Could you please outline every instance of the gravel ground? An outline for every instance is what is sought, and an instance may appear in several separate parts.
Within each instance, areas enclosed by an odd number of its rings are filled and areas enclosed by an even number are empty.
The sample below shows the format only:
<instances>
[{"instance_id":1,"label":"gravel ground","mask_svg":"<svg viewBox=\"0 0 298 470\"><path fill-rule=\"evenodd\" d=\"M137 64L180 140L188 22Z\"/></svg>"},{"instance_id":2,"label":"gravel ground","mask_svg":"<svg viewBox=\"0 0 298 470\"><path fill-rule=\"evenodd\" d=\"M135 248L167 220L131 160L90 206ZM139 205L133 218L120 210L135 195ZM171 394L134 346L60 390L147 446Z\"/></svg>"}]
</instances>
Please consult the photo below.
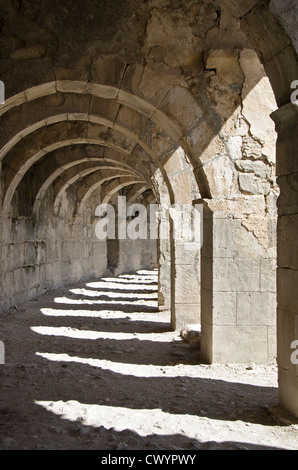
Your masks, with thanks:
<instances>
[{"instance_id":1,"label":"gravel ground","mask_svg":"<svg viewBox=\"0 0 298 470\"><path fill-rule=\"evenodd\" d=\"M278 407L277 369L275 364L263 366L254 364L207 365L201 361L199 349L193 348L176 333L170 330L168 313L157 312L156 272L141 271L134 275L125 275L82 284L47 293L39 298L15 307L1 316L0 339L5 343L5 364L0 366L0 449L65 450L145 450L298 449L298 424L284 419Z\"/></svg>"}]
</instances>

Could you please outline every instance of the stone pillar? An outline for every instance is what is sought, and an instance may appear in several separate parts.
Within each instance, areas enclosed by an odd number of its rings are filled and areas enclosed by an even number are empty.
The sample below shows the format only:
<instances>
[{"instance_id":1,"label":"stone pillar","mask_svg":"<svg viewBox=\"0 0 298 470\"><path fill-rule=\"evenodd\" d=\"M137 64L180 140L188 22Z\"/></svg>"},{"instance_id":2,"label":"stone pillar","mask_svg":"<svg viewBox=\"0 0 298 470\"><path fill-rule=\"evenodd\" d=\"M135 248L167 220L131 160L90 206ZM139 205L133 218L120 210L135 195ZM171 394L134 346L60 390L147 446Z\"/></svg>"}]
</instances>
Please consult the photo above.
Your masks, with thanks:
<instances>
[{"instance_id":1,"label":"stone pillar","mask_svg":"<svg viewBox=\"0 0 298 470\"><path fill-rule=\"evenodd\" d=\"M169 232L165 235L161 228L161 223L166 224L166 220L163 220L164 215L161 211L159 214L158 227L159 234L158 241L158 256L157 254L158 262L158 309L161 311L171 311L171 259L170 240L170 236Z\"/></svg>"},{"instance_id":2,"label":"stone pillar","mask_svg":"<svg viewBox=\"0 0 298 470\"><path fill-rule=\"evenodd\" d=\"M200 262L201 236L200 229L201 221L200 212L193 208L191 204L185 205L177 205L177 209L171 208L170 215L172 222L171 231L171 251L172 273L171 289L172 293L171 298L171 311L172 325L174 329L180 330L190 324L200 324Z\"/></svg>"},{"instance_id":3,"label":"stone pillar","mask_svg":"<svg viewBox=\"0 0 298 470\"><path fill-rule=\"evenodd\" d=\"M107 239L107 257L108 269L116 276L125 273L133 273L141 269L151 269L156 266L156 253L157 249L156 245L157 239L150 239L150 210L146 211L144 206L138 205L144 208L145 219L139 218L138 214L133 216L127 215L126 211L131 207L129 205L125 206L125 211L120 213L120 219L118 219L118 208L115 209L115 239ZM119 221L121 226L119 233ZM129 228L129 224L133 224L133 226Z\"/></svg>"},{"instance_id":4,"label":"stone pillar","mask_svg":"<svg viewBox=\"0 0 298 470\"><path fill-rule=\"evenodd\" d=\"M240 196L231 200L217 201L204 199L203 242L201 256L201 328L202 332L201 345L202 356L208 363L244 363L248 362L263 363L275 358L276 313L275 272L275 245L272 230L272 221L266 214L266 205L263 196Z\"/></svg>"},{"instance_id":5,"label":"stone pillar","mask_svg":"<svg viewBox=\"0 0 298 470\"><path fill-rule=\"evenodd\" d=\"M275 122L278 135L277 146L277 168L278 184L280 188L280 196L278 202L278 224L277 237L278 259L277 282L277 327L278 375L280 404L298 417L298 365L296 365L298 354L294 354L298 349L294 342L298 340L298 208L298 107L292 103L288 103L273 113L271 117Z\"/></svg>"}]
</instances>

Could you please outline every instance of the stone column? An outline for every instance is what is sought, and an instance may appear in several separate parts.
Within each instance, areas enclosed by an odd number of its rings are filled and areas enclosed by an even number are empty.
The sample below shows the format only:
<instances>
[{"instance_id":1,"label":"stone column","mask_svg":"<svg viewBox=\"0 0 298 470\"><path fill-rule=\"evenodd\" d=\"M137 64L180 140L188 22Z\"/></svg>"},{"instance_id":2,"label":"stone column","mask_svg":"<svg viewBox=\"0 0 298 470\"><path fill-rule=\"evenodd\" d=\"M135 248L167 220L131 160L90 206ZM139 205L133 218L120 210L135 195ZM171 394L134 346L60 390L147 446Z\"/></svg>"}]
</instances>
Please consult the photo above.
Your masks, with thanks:
<instances>
[{"instance_id":1,"label":"stone column","mask_svg":"<svg viewBox=\"0 0 298 470\"><path fill-rule=\"evenodd\" d=\"M275 245L272 230L272 221L266 214L266 205L263 196L239 196L239 197L224 201L204 200L203 237L201 271L201 327L202 331L201 350L203 358L210 363L244 363L248 362L263 363L272 360L275 356L276 315L275 270Z\"/></svg>"},{"instance_id":2,"label":"stone column","mask_svg":"<svg viewBox=\"0 0 298 470\"><path fill-rule=\"evenodd\" d=\"M162 219L166 216L160 211L158 221L158 230L159 234L158 239L158 256L157 254L158 262L158 309L161 311L171 311L171 259L170 240L170 236L169 229L166 234L165 234L161 227L161 223L166 225L166 221Z\"/></svg>"},{"instance_id":3,"label":"stone column","mask_svg":"<svg viewBox=\"0 0 298 470\"><path fill-rule=\"evenodd\" d=\"M280 196L278 202L278 226L277 237L278 259L277 282L277 327L278 375L280 404L298 417L298 365L296 364L298 356L296 352L298 348L295 343L298 339L298 106L292 103L288 103L277 110L271 116L275 122L278 135L277 146L277 181L280 188Z\"/></svg>"},{"instance_id":4,"label":"stone column","mask_svg":"<svg viewBox=\"0 0 298 470\"><path fill-rule=\"evenodd\" d=\"M172 292L171 299L171 309L172 325L174 329L180 330L190 324L200 324L200 260L201 238L200 228L201 222L201 211L197 211L191 204L183 204L169 210L172 223L171 230L171 249L172 277L171 288Z\"/></svg>"}]
</instances>

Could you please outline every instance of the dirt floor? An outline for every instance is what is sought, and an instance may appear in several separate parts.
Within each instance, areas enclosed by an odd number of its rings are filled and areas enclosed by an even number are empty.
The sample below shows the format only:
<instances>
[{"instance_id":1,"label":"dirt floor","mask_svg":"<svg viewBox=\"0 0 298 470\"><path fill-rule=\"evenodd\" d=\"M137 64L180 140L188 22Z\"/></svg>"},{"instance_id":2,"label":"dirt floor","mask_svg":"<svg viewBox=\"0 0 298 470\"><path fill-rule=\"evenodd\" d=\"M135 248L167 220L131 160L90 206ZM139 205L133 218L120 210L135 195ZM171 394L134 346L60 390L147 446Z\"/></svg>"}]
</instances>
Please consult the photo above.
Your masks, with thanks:
<instances>
[{"instance_id":1,"label":"dirt floor","mask_svg":"<svg viewBox=\"0 0 298 470\"><path fill-rule=\"evenodd\" d=\"M142 271L135 275L124 275L117 278L107 278L47 293L40 298L15 307L0 317L0 339L5 343L5 364L0 366L0 449L42 449L138 450L298 449L298 424L280 420L280 410L276 407L278 403L277 372L276 365L261 366L253 364L233 365L208 365L201 362L199 349L193 348L175 332L170 331L169 314L157 312L156 272Z\"/></svg>"}]
</instances>

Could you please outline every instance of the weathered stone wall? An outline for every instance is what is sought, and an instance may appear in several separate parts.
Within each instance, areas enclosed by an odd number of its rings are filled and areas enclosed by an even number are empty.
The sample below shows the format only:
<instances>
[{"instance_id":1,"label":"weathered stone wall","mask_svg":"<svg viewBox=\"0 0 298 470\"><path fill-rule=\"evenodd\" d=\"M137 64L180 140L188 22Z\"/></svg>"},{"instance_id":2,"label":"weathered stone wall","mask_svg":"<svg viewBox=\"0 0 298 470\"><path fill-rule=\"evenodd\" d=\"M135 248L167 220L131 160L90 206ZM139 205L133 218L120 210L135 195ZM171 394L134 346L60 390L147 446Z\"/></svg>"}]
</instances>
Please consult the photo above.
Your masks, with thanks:
<instances>
[{"instance_id":1,"label":"weathered stone wall","mask_svg":"<svg viewBox=\"0 0 298 470\"><path fill-rule=\"evenodd\" d=\"M21 195L28 189L34 216L38 217L42 210L42 202L51 187L54 194L53 213L64 217L64 222L55 219L51 236L72 237L67 228L73 217L78 221L93 191L102 186L102 201L106 202L121 189L138 185L152 186L159 171L163 180L157 189L159 201L164 201L163 191L169 203L190 203L200 197L221 201L246 195L261 195L253 204L261 204L274 194L274 128L268 116L276 105L262 66L239 27L239 22L214 3L188 1L183 7L177 2L162 1L155 3L127 3L125 9L118 6L114 11L106 1L104 17L95 7L93 19L81 18L76 3L60 12L61 4L46 5L23 2L21 8L13 2L5 4L5 34L2 38L7 101L2 111L3 132L2 181L5 213L17 206L17 216L31 217ZM160 305L171 308L173 326L180 327L187 321L200 321L200 252L187 253L183 244L177 244L170 232L169 245L161 243L159 248L160 272ZM134 244L126 241L119 244L119 269L133 269L146 258L144 243ZM77 202L70 215L62 209L64 194L72 191ZM70 256L71 250L78 251L78 245L65 241L66 257ZM22 72L22 79L8 80L18 67ZM19 40L12 44L10 38L17 26ZM110 19L116 17L120 20L116 34ZM53 174L52 178L35 180L36 175ZM57 277L64 279L63 269L56 269ZM50 206L43 213L52 221ZM262 96L262 108L254 108ZM29 28L34 25L35 35L29 35ZM258 231L245 225L256 237ZM53 10L58 21L51 21ZM87 8L97 6L90 0ZM26 46L22 45L22 37L27 39ZM67 9L68 17L61 23ZM82 239L87 240L84 229ZM100 31L105 31L104 40Z\"/></svg>"},{"instance_id":2,"label":"weathered stone wall","mask_svg":"<svg viewBox=\"0 0 298 470\"><path fill-rule=\"evenodd\" d=\"M6 103L0 106L1 131L0 140L2 213L2 305L6 306L50 287L91 275L99 275L106 266L106 247L94 238L95 209L100 200L108 201L124 189L149 203L144 191L152 190L157 201L167 204L200 201L205 207L203 252L186 253L183 244L176 244L171 231L168 242L160 241L158 249L160 308L170 309L174 328L190 321L198 322L202 313L202 349L210 361L271 360L275 353L275 250L276 202L279 191L275 181L275 128L269 116L273 112L279 134L277 171L280 190L278 241L279 257L278 298L279 360L282 401L297 414L297 375L289 360L291 339L295 339L296 304L295 296L296 184L296 113L289 108L292 81L297 79L297 29L295 21L296 2L244 0L194 1L162 0L115 2L105 1L85 0L85 16L78 1L48 2L4 0L1 7L0 58L1 77L6 87ZM151 246L124 242L118 252L119 269L130 269L147 262Z\"/></svg>"},{"instance_id":3,"label":"weathered stone wall","mask_svg":"<svg viewBox=\"0 0 298 470\"><path fill-rule=\"evenodd\" d=\"M266 217L266 205L262 196L243 196L238 199L219 203L204 200L204 242L202 250L202 353L211 362L233 361L246 362L253 357L255 362L261 363L271 361L276 357L276 240L275 233L276 217Z\"/></svg>"},{"instance_id":4,"label":"weathered stone wall","mask_svg":"<svg viewBox=\"0 0 298 470\"><path fill-rule=\"evenodd\" d=\"M98 240L95 235L94 226L89 219L89 223L80 221L73 223L72 217L62 218L52 215L52 199L49 193L48 198L44 201L40 210L42 215L37 224L33 222L31 218L24 216L4 219L3 230L1 275L2 287L0 309L4 310L47 291L69 283L87 279L97 278L105 273L107 264L106 253L106 242ZM65 211L71 214L72 204L67 203L64 207ZM50 207L47 211L47 203Z\"/></svg>"}]
</instances>

